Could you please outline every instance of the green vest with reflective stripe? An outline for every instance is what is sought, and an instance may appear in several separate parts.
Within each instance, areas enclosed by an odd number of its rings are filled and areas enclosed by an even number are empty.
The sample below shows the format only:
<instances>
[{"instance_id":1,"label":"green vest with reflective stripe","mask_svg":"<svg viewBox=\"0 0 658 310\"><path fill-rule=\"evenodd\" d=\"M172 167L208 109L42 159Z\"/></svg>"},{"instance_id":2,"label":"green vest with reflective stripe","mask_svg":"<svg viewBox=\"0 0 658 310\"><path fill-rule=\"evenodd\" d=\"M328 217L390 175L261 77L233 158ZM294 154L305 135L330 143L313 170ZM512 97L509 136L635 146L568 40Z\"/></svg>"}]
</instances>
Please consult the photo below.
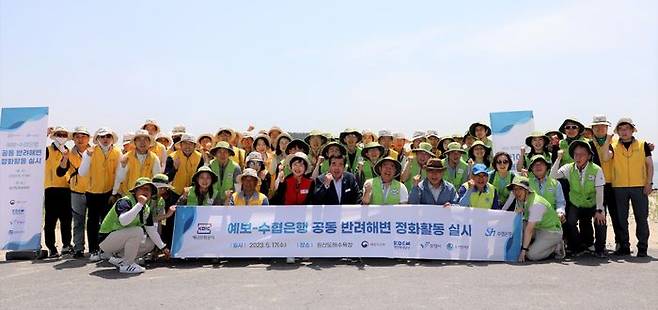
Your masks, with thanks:
<instances>
[{"instance_id":1,"label":"green vest with reflective stripe","mask_svg":"<svg viewBox=\"0 0 658 310\"><path fill-rule=\"evenodd\" d=\"M371 162L370 160L364 160L363 169L362 174L363 172L363 180L361 181L365 182L365 181L376 177L375 173L374 172L374 166Z\"/></svg>"},{"instance_id":2,"label":"green vest with reflective stripe","mask_svg":"<svg viewBox=\"0 0 658 310\"><path fill-rule=\"evenodd\" d=\"M530 186L533 191L543 198L555 209L557 208L556 203L556 199L557 189L559 182L555 179L549 176L546 176L546 181L544 185L543 192L541 192L539 187L539 183L536 177L530 172L528 176Z\"/></svg>"},{"instance_id":3,"label":"green vest with reflective stripe","mask_svg":"<svg viewBox=\"0 0 658 310\"><path fill-rule=\"evenodd\" d=\"M218 181L214 185L213 190L217 193L220 200L225 202L225 192L228 190L234 190L234 185L235 181L233 177L234 173L238 167L232 160L228 160L226 166L224 169L223 179L220 173L220 168L218 160L214 160L210 163L210 167L215 174L219 177Z\"/></svg>"},{"instance_id":4,"label":"green vest with reflective stripe","mask_svg":"<svg viewBox=\"0 0 658 310\"><path fill-rule=\"evenodd\" d=\"M372 198L370 203L374 205L389 205L400 204L400 191L402 183L396 180L393 180L390 185L386 199L384 199L383 184L381 177L377 177L372 180Z\"/></svg>"},{"instance_id":5,"label":"green vest with reflective stripe","mask_svg":"<svg viewBox=\"0 0 658 310\"><path fill-rule=\"evenodd\" d=\"M482 193L478 192L472 192L469 197L469 206L467 207L486 209L490 209L492 208L495 196L495 187L491 184L487 182L487 191ZM468 188L467 182L463 185Z\"/></svg>"},{"instance_id":6,"label":"green vest with reflective stripe","mask_svg":"<svg viewBox=\"0 0 658 310\"><path fill-rule=\"evenodd\" d=\"M362 158L361 153L362 149L357 146L356 149L356 154L354 160L354 162L350 162L349 157L349 155L346 155L345 158L348 168L347 171L357 175L358 171L358 163L364 161L363 156Z\"/></svg>"},{"instance_id":7,"label":"green vest with reflective stripe","mask_svg":"<svg viewBox=\"0 0 658 310\"><path fill-rule=\"evenodd\" d=\"M213 205L214 201L216 200L218 196L218 192L214 191L214 188L213 190L213 194L212 198L209 198L206 193L206 195L201 203L199 203L199 200L196 194L194 187L189 187L189 189L187 197L187 205L194 206Z\"/></svg>"},{"instance_id":8,"label":"green vest with reflective stripe","mask_svg":"<svg viewBox=\"0 0 658 310\"><path fill-rule=\"evenodd\" d=\"M535 193L529 193L528 197L528 201L523 205L524 213L524 219L526 222L529 218L528 208L536 204L542 204L545 208L545 212L544 212L541 220L535 224L535 229L550 231L557 231L561 230L561 223L556 211L555 210L546 199Z\"/></svg>"},{"instance_id":9,"label":"green vest with reflective stripe","mask_svg":"<svg viewBox=\"0 0 658 310\"><path fill-rule=\"evenodd\" d=\"M411 160L409 169L410 173L409 174L409 178L404 183L404 184L409 192L413 187L413 179L416 175L420 174L421 176L421 180L427 178L427 173L425 169L421 171L421 167L420 166L415 158L411 159L409 160Z\"/></svg>"},{"instance_id":10,"label":"green vest with reflective stripe","mask_svg":"<svg viewBox=\"0 0 658 310\"><path fill-rule=\"evenodd\" d=\"M461 184L468 181L467 179L468 175L468 164L460 159L460 160L455 170L454 176L447 168L445 171L443 176L443 180L448 182L452 184L457 188ZM449 162L448 158L444 158L443 163L444 167L448 167L448 162Z\"/></svg>"},{"instance_id":11,"label":"green vest with reflective stripe","mask_svg":"<svg viewBox=\"0 0 658 310\"><path fill-rule=\"evenodd\" d=\"M119 201L128 200L132 208L137 202L132 194L128 195L123 197L116 202L108 213L105 217L101 225L100 229L100 233L107 234L120 229L131 227L139 227L143 226L146 221L147 217L150 216L150 208L148 204L144 205L142 209L138 215L127 225L122 225L119 220L119 215L116 210L116 206Z\"/></svg>"},{"instance_id":12,"label":"green vest with reflective stripe","mask_svg":"<svg viewBox=\"0 0 658 310\"><path fill-rule=\"evenodd\" d=\"M575 206L581 208L590 208L596 206L596 192L595 183L597 172L602 169L597 165L591 162L587 164L584 173L584 183L581 185L580 179L580 175L575 163L570 164L572 167L568 179L570 187L569 194L569 201Z\"/></svg>"}]
</instances>

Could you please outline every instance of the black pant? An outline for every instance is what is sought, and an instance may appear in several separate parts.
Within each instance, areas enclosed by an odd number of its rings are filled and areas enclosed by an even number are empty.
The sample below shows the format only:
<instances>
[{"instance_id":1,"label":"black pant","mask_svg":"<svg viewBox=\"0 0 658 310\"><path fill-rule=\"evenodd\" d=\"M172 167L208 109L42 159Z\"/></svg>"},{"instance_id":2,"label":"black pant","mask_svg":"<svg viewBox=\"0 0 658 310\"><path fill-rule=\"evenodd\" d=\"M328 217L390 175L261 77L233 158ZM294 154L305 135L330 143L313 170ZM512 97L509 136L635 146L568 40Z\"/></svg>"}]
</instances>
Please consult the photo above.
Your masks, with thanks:
<instances>
[{"instance_id":1,"label":"black pant","mask_svg":"<svg viewBox=\"0 0 658 310\"><path fill-rule=\"evenodd\" d=\"M99 245L100 241L98 236L100 225L112 206L108 203L111 196L111 192L100 194L90 193L86 193L87 209L87 223L86 227L89 246L89 252L92 253L100 250Z\"/></svg>"},{"instance_id":2,"label":"black pant","mask_svg":"<svg viewBox=\"0 0 658 310\"><path fill-rule=\"evenodd\" d=\"M44 222L44 234L46 247L52 252L56 252L55 239L55 230L58 219L60 224L60 231L62 244L66 247L71 245L72 233L72 220L71 197L71 193L69 188L58 188L53 187L45 189L44 198L44 207L45 211Z\"/></svg>"},{"instance_id":3,"label":"black pant","mask_svg":"<svg viewBox=\"0 0 658 310\"><path fill-rule=\"evenodd\" d=\"M567 213L566 230L569 236L568 237L569 247L571 251L576 252L582 251L594 244L596 252L601 252L605 250L606 235L607 229L605 224L601 225L594 223L594 228L592 225L593 217L596 211L596 207L586 208L580 208L570 205L566 207L570 209Z\"/></svg>"},{"instance_id":4,"label":"black pant","mask_svg":"<svg viewBox=\"0 0 658 310\"><path fill-rule=\"evenodd\" d=\"M621 224L619 219L616 200L614 195L614 191L611 183L606 183L604 189L604 206L606 207L607 211L610 216L614 234L615 236L615 244L621 244L621 238L620 240L621 232Z\"/></svg>"},{"instance_id":5,"label":"black pant","mask_svg":"<svg viewBox=\"0 0 658 310\"><path fill-rule=\"evenodd\" d=\"M173 239L173 231L175 216L175 212L174 215L166 219L165 225L162 228L162 232L161 237L164 243L166 243L169 248L171 248ZM166 211L169 211L170 205L175 205L178 200L180 196L170 191L171 198L166 199Z\"/></svg>"},{"instance_id":6,"label":"black pant","mask_svg":"<svg viewBox=\"0 0 658 310\"><path fill-rule=\"evenodd\" d=\"M648 240L650 235L650 231L648 222L649 206L648 196L644 194L643 187L619 187L614 189L616 202L617 202L618 218L620 225L620 243L622 248L630 249L628 220L629 214L629 200L633 209L634 218L636 223L636 237L638 241L637 246L638 250L646 251L648 247Z\"/></svg>"}]
</instances>

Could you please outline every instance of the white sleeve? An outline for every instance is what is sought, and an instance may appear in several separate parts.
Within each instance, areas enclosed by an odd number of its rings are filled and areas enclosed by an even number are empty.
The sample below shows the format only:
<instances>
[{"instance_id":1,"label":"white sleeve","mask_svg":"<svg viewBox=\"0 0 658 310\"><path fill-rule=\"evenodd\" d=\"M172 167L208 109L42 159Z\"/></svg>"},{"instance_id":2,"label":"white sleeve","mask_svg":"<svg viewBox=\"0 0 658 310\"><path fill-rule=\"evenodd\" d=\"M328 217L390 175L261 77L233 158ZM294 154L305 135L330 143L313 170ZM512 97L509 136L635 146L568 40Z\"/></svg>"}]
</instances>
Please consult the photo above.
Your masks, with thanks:
<instances>
[{"instance_id":1,"label":"white sleeve","mask_svg":"<svg viewBox=\"0 0 658 310\"><path fill-rule=\"evenodd\" d=\"M556 179L562 179L567 178L568 174L569 176L570 168L574 166L570 164L566 164L561 167L558 167L558 165L554 165L551 169L551 174L550 176Z\"/></svg>"},{"instance_id":2,"label":"white sleeve","mask_svg":"<svg viewBox=\"0 0 658 310\"><path fill-rule=\"evenodd\" d=\"M502 208L502 210L508 211L515 199L515 198L514 194L510 194L507 200L504 204Z\"/></svg>"},{"instance_id":3,"label":"white sleeve","mask_svg":"<svg viewBox=\"0 0 658 310\"><path fill-rule=\"evenodd\" d=\"M546 209L543 205L539 204L533 204L529 209L528 223L529 222L540 222Z\"/></svg>"},{"instance_id":4,"label":"white sleeve","mask_svg":"<svg viewBox=\"0 0 658 310\"><path fill-rule=\"evenodd\" d=\"M164 170L164 169L161 165L161 161L157 157L154 159L154 163L152 169L152 175L154 176L163 172Z\"/></svg>"},{"instance_id":5,"label":"white sleeve","mask_svg":"<svg viewBox=\"0 0 658 310\"><path fill-rule=\"evenodd\" d=\"M158 249L162 249L166 247L166 245L162 240L157 230L157 226L145 226L145 229L147 234L151 240L158 248Z\"/></svg>"},{"instance_id":6,"label":"white sleeve","mask_svg":"<svg viewBox=\"0 0 658 310\"><path fill-rule=\"evenodd\" d=\"M121 182L125 179L127 168L125 167L120 163L117 166L116 171L116 175L114 184L112 192L113 195L118 193L120 186Z\"/></svg>"},{"instance_id":7,"label":"white sleeve","mask_svg":"<svg viewBox=\"0 0 658 310\"><path fill-rule=\"evenodd\" d=\"M597 186L595 187L596 193L596 209L599 210L604 211L604 203L603 205L604 199L604 187L602 186Z\"/></svg>"},{"instance_id":8,"label":"white sleeve","mask_svg":"<svg viewBox=\"0 0 658 310\"><path fill-rule=\"evenodd\" d=\"M129 210L119 215L119 222L124 226L129 224L134 220L136 216L138 216L140 211L142 210L143 206L142 204L138 202Z\"/></svg>"},{"instance_id":9,"label":"white sleeve","mask_svg":"<svg viewBox=\"0 0 658 310\"><path fill-rule=\"evenodd\" d=\"M162 173L163 170L164 172L167 156L168 158L167 150L164 146L163 149L163 150L159 156L159 159L158 166L160 166L160 172L159 172L155 174Z\"/></svg>"},{"instance_id":10,"label":"white sleeve","mask_svg":"<svg viewBox=\"0 0 658 310\"><path fill-rule=\"evenodd\" d=\"M606 182L605 179L602 168L601 170L600 168L596 175L595 180L595 187L604 186Z\"/></svg>"},{"instance_id":11,"label":"white sleeve","mask_svg":"<svg viewBox=\"0 0 658 310\"><path fill-rule=\"evenodd\" d=\"M78 174L83 177L87 176L89 171L91 162L91 158L86 151L84 151L82 157L82 161L80 166L78 170Z\"/></svg>"},{"instance_id":12,"label":"white sleeve","mask_svg":"<svg viewBox=\"0 0 658 310\"><path fill-rule=\"evenodd\" d=\"M408 202L408 191L405 185L403 183L400 188L400 203L403 204L407 204Z\"/></svg>"}]
</instances>

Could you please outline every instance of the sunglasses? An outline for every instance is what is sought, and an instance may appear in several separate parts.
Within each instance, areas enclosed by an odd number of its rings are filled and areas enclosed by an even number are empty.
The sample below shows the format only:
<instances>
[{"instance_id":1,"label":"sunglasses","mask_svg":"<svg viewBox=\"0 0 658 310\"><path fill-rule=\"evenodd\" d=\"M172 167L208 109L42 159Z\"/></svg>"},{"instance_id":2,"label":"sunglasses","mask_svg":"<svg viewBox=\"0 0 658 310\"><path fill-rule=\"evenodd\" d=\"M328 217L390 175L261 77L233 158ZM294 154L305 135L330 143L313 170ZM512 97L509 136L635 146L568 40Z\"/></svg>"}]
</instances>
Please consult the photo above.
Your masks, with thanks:
<instances>
[{"instance_id":1,"label":"sunglasses","mask_svg":"<svg viewBox=\"0 0 658 310\"><path fill-rule=\"evenodd\" d=\"M99 138L104 138L106 139L113 138L113 136L109 134L107 135L99 136Z\"/></svg>"},{"instance_id":2,"label":"sunglasses","mask_svg":"<svg viewBox=\"0 0 658 310\"><path fill-rule=\"evenodd\" d=\"M68 134L64 133L57 133L53 135L56 137L65 138L69 137L68 136Z\"/></svg>"},{"instance_id":3,"label":"sunglasses","mask_svg":"<svg viewBox=\"0 0 658 310\"><path fill-rule=\"evenodd\" d=\"M576 125L568 125L563 127L567 130L575 130L580 128Z\"/></svg>"},{"instance_id":4,"label":"sunglasses","mask_svg":"<svg viewBox=\"0 0 658 310\"><path fill-rule=\"evenodd\" d=\"M510 162L506 160L500 160L495 162L498 164L507 164Z\"/></svg>"}]
</instances>

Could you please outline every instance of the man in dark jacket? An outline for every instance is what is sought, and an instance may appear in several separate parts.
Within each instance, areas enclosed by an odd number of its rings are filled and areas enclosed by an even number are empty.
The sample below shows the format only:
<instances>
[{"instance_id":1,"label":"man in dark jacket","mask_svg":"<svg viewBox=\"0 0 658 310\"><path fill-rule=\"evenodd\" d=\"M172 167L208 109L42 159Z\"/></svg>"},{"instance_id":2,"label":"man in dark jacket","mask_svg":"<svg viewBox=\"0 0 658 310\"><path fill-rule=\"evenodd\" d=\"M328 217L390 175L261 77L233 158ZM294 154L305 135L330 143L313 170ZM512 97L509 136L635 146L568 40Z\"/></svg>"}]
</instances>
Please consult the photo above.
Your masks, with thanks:
<instances>
[{"instance_id":1,"label":"man in dark jacket","mask_svg":"<svg viewBox=\"0 0 658 310\"><path fill-rule=\"evenodd\" d=\"M315 187L313 196L313 203L319 205L340 205L361 204L361 191L356 178L353 174L345 171L345 164L346 158L342 155L329 157L330 168L328 173L318 176L315 181Z\"/></svg>"}]
</instances>

